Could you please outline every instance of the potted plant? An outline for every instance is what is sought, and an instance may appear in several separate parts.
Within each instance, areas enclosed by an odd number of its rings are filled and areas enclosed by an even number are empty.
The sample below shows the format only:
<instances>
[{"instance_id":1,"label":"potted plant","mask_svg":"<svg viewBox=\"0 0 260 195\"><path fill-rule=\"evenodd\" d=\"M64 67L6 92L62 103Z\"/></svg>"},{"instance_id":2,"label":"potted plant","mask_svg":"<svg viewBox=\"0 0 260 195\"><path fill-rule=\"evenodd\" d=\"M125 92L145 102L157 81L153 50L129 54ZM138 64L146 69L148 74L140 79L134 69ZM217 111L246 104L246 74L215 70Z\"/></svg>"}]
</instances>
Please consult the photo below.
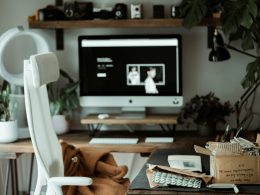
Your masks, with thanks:
<instances>
[{"instance_id":1,"label":"potted plant","mask_svg":"<svg viewBox=\"0 0 260 195\"><path fill-rule=\"evenodd\" d=\"M186 104L182 109L178 118L178 122L181 124L187 123L186 124L188 128L192 123L196 124L198 129L198 133L201 135L210 135L214 134L216 130L216 126L219 122L224 123L226 122L225 117L230 115L233 111L233 110L229 102L229 101L222 103L224 104L221 103L219 98L215 97L214 93L211 92L206 95L196 95L188 102Z\"/></svg>"},{"instance_id":2,"label":"potted plant","mask_svg":"<svg viewBox=\"0 0 260 195\"><path fill-rule=\"evenodd\" d=\"M248 63L246 69L246 73L241 83L246 92L251 90L255 93L260 83L260 37L259 33L260 25L260 0L183 0L180 6L182 11L183 22L183 26L190 28L201 23L204 18L211 17L216 10L221 12L220 19L220 27L222 27L223 33L228 37L230 42L237 40L241 40L241 49L246 50L256 49L256 57L252 62ZM252 109L254 104L254 98L250 98L252 99L251 108L244 117L242 121L240 118L240 114L243 106L243 103L239 106L240 100L237 102L236 111L237 128L240 128L245 121L246 120L252 117L247 117L252 113L253 113Z\"/></svg>"},{"instance_id":3,"label":"potted plant","mask_svg":"<svg viewBox=\"0 0 260 195\"><path fill-rule=\"evenodd\" d=\"M6 89L4 89L0 86L1 89L0 94L0 142L2 143L6 143L13 142L18 139L18 133L17 120L12 120L11 118L11 114L10 95L10 86L8 85L7 84Z\"/></svg>"},{"instance_id":4,"label":"potted plant","mask_svg":"<svg viewBox=\"0 0 260 195\"><path fill-rule=\"evenodd\" d=\"M67 119L67 115L72 111L78 108L79 106L79 101L77 93L77 89L79 85L79 81L74 81L66 72L62 71L61 70L61 75L66 79L65 83L60 80L58 82L54 83L48 85L48 90L50 101L50 111L53 118L53 122L55 130L57 134L62 134L66 133L69 129L69 123Z\"/></svg>"}]
</instances>

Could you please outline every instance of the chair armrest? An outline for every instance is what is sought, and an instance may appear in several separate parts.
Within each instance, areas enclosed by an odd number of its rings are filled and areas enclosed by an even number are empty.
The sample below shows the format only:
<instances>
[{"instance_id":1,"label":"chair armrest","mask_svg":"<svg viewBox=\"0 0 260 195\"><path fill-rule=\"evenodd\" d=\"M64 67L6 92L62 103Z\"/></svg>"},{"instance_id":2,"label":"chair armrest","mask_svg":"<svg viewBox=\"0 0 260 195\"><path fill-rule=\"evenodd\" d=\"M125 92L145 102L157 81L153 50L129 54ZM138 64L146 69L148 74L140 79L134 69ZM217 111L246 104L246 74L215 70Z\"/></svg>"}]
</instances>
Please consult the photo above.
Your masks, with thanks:
<instances>
[{"instance_id":1,"label":"chair armrest","mask_svg":"<svg viewBox=\"0 0 260 195\"><path fill-rule=\"evenodd\" d=\"M62 186L70 185L75 186L88 186L92 184L92 179L87 177L53 177L49 179L48 183L55 185Z\"/></svg>"}]
</instances>

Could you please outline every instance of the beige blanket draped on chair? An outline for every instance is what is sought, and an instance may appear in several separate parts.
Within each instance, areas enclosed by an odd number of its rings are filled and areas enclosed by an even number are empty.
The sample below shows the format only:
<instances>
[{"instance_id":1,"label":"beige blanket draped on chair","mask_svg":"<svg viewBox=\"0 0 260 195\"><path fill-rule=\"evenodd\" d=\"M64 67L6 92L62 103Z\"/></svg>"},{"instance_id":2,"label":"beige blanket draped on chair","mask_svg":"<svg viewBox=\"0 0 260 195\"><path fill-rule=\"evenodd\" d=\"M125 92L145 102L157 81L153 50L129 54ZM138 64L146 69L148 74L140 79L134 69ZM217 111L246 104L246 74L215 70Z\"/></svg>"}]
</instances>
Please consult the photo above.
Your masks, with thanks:
<instances>
[{"instance_id":1,"label":"beige blanket draped on chair","mask_svg":"<svg viewBox=\"0 0 260 195\"><path fill-rule=\"evenodd\" d=\"M128 170L126 166L118 166L115 161L112 155L108 150L97 149L83 148L77 148L62 141L61 140L61 144L63 153L64 166L65 172L65 176L85 176L89 177L93 179L93 184L89 186L67 186L63 187L63 193L66 195L123 195L126 193L129 183L129 179L124 178Z\"/></svg>"}]
</instances>

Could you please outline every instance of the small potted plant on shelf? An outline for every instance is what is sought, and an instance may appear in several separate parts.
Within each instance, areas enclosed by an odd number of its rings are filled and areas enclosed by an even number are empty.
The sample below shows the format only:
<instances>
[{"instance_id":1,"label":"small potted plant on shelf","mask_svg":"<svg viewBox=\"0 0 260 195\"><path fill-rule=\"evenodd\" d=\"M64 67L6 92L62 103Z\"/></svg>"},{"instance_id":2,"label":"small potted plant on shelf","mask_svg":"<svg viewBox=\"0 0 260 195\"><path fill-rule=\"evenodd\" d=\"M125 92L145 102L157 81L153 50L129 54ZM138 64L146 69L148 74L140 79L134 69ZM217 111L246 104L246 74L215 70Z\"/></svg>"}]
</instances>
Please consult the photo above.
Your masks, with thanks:
<instances>
[{"instance_id":1,"label":"small potted plant on shelf","mask_svg":"<svg viewBox=\"0 0 260 195\"><path fill-rule=\"evenodd\" d=\"M48 89L49 96L50 100L50 111L52 115L53 119L53 123L55 130L57 134L63 134L69 131L69 123L67 119L67 115L72 111L78 108L79 106L79 101L77 93L77 89L79 85L79 81L74 81L67 73L61 70L61 74L67 81L61 85L62 81L60 80L55 83L49 84Z\"/></svg>"},{"instance_id":2,"label":"small potted plant on shelf","mask_svg":"<svg viewBox=\"0 0 260 195\"><path fill-rule=\"evenodd\" d=\"M18 138L18 133L17 120L12 120L11 116L12 106L15 106L10 104L10 87L8 84L4 90L3 87L0 86L1 89L0 94L0 143L8 143L16 141Z\"/></svg>"},{"instance_id":3,"label":"small potted plant on shelf","mask_svg":"<svg viewBox=\"0 0 260 195\"><path fill-rule=\"evenodd\" d=\"M181 124L185 124L188 128L192 123L197 125L198 133L203 136L216 134L215 133L216 129L216 126L219 122L224 123L226 122L225 117L230 115L233 111L233 109L228 101L222 104L219 98L215 97L214 93L211 92L206 95L199 96L199 95L194 96L190 101L186 103L186 104L182 109L178 118L178 122Z\"/></svg>"}]
</instances>

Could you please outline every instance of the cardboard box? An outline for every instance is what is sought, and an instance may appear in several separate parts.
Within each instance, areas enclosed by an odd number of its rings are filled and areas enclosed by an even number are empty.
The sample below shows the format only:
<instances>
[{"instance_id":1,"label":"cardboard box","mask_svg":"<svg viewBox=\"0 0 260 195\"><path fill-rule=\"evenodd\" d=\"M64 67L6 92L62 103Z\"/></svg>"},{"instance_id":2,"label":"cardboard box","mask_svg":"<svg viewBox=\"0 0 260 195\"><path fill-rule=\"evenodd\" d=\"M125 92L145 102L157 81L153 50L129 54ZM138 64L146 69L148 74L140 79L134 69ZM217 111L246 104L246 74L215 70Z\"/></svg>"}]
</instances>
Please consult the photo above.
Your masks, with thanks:
<instances>
[{"instance_id":1,"label":"cardboard box","mask_svg":"<svg viewBox=\"0 0 260 195\"><path fill-rule=\"evenodd\" d=\"M213 183L222 183L243 184L259 184L260 182L260 157L254 156L241 156L243 155L232 156L228 155L230 156L211 156L211 160L210 165L212 170L211 171L211 175L213 175Z\"/></svg>"},{"instance_id":2,"label":"cardboard box","mask_svg":"<svg viewBox=\"0 0 260 195\"><path fill-rule=\"evenodd\" d=\"M210 155L210 173L213 178L213 183L220 183L243 184L260 184L260 156L251 156L234 152L229 152L226 148L217 153L212 150L207 149L199 146L194 146L196 152L202 154L206 155ZM212 141L212 146L217 147L215 146L222 143L213 143ZM258 137L260 140L260 135Z\"/></svg>"}]
</instances>

